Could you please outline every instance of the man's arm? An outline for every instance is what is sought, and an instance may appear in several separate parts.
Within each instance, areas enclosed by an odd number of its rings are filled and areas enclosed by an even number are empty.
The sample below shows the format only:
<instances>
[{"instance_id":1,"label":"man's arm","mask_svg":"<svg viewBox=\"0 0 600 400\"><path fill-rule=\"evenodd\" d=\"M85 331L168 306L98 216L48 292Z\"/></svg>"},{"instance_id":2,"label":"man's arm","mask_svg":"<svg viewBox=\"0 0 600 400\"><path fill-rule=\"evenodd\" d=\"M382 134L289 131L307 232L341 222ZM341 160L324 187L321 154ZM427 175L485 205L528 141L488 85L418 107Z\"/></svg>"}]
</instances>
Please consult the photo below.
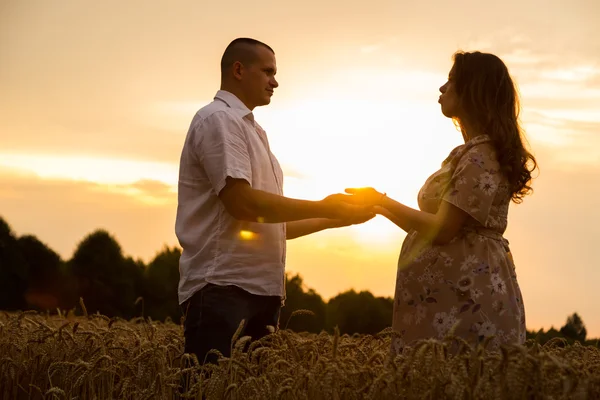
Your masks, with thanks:
<instances>
[{"instance_id":1,"label":"man's arm","mask_svg":"<svg viewBox=\"0 0 600 400\"><path fill-rule=\"evenodd\" d=\"M253 189L248 182L242 179L235 179L227 177L225 188L218 194L228 213L236 219L255 222L275 223L304 220L315 218L348 219L371 219L374 215L370 206L354 205L340 200L334 195L319 201L302 200L289 198L260 190ZM320 230L325 229L323 226Z\"/></svg>"},{"instance_id":2,"label":"man's arm","mask_svg":"<svg viewBox=\"0 0 600 400\"><path fill-rule=\"evenodd\" d=\"M312 218L303 220L287 222L286 225L286 239L289 240L312 234L323 230L338 227L337 223L340 221L338 220L323 218Z\"/></svg>"},{"instance_id":3,"label":"man's arm","mask_svg":"<svg viewBox=\"0 0 600 400\"><path fill-rule=\"evenodd\" d=\"M198 159L202 162L209 180L223 203L228 213L236 219L257 222L279 223L314 218L349 218L359 215L365 216L373 214L369 207L346 204L334 196L318 201L301 200L288 198L260 190L253 189L250 185L252 181L252 168L245 135L239 121L232 119L226 112L215 112L195 128L202 133L194 148Z\"/></svg>"},{"instance_id":4,"label":"man's arm","mask_svg":"<svg viewBox=\"0 0 600 400\"><path fill-rule=\"evenodd\" d=\"M362 216L357 214L358 215L351 218L341 219L315 218L304 220L289 222L286 223L286 239L289 240L304 236L327 229L344 227L356 224L361 224L373 218L376 214Z\"/></svg>"}]
</instances>

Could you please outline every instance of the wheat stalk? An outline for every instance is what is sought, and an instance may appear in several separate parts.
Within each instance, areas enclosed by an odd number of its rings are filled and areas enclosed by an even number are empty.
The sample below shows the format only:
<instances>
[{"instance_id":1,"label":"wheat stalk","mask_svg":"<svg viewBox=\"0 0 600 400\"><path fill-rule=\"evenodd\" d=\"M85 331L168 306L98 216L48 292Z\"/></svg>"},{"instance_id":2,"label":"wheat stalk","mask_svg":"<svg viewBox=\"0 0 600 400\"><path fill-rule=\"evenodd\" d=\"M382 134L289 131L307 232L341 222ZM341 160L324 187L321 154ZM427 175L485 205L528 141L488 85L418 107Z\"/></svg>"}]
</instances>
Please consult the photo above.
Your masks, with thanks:
<instances>
[{"instance_id":1,"label":"wheat stalk","mask_svg":"<svg viewBox=\"0 0 600 400\"><path fill-rule=\"evenodd\" d=\"M450 334L443 340L423 340L397 354L391 354L391 339L397 334L389 329L374 335L341 335L337 328L332 335L322 332L318 334L296 333L282 329L251 343L249 336L243 336L243 322L239 325L231 342L231 357L225 358L217 350L218 364L201 365L194 355L184 354L181 325L170 322L158 322L139 318L129 321L97 314L89 315L81 298L84 317L74 317L72 313L40 314L34 312L16 313L0 313L0 385L6 398L17 398L19 394L49 399L76 398L123 398L132 399L155 398L174 398L184 380L182 398L251 399L394 399L398 398L475 399L533 398L573 399L600 398L600 349L594 346L570 345L558 338L542 346L532 341L523 346L507 345L491 352L492 338L476 346Z\"/></svg>"}]
</instances>

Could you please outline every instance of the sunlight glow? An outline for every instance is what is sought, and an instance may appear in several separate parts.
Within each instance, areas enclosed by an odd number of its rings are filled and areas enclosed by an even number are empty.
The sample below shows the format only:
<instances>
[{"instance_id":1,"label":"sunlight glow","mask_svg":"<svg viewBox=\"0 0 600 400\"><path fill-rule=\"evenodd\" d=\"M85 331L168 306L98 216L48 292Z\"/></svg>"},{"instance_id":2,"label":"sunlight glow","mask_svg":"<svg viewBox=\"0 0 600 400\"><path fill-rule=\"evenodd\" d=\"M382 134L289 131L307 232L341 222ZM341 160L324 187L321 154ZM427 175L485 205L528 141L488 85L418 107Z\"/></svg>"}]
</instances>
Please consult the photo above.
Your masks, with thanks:
<instances>
[{"instance_id":1,"label":"sunlight glow","mask_svg":"<svg viewBox=\"0 0 600 400\"><path fill-rule=\"evenodd\" d=\"M0 166L20 170L30 171L45 179L59 179L80 180L104 184L129 184L145 179L159 181L171 186L176 186L177 180L178 166L173 164L156 162L78 156L66 156L19 154L0 154Z\"/></svg>"},{"instance_id":2,"label":"sunlight glow","mask_svg":"<svg viewBox=\"0 0 600 400\"><path fill-rule=\"evenodd\" d=\"M600 114L597 110L587 109L555 109L550 111L538 110L541 115L549 119L562 120L567 122L571 121L592 122L600 122Z\"/></svg>"},{"instance_id":3,"label":"sunlight glow","mask_svg":"<svg viewBox=\"0 0 600 400\"><path fill-rule=\"evenodd\" d=\"M553 82L549 81L537 81L539 82L523 83L519 84L519 88L521 93L521 98L525 100L539 98L545 99L550 98L559 98L565 101L572 100L596 100L600 99L600 89L586 86L582 87L575 85L576 81ZM565 90L568 86L571 90Z\"/></svg>"},{"instance_id":4,"label":"sunlight glow","mask_svg":"<svg viewBox=\"0 0 600 400\"><path fill-rule=\"evenodd\" d=\"M426 178L438 169L441 162L454 147L461 143L460 135L450 121L440 114L439 105L402 101L353 100L338 98L311 101L273 110L260 115L261 125L267 129L273 151L284 165L284 170L298 171L299 177L286 177L284 189L286 195L292 197L319 200L332 193L342 193L345 188L372 186L381 191L386 191L400 201L415 205L417 193Z\"/></svg>"},{"instance_id":5,"label":"sunlight glow","mask_svg":"<svg viewBox=\"0 0 600 400\"><path fill-rule=\"evenodd\" d=\"M578 312L585 319L590 337L600 336L598 252L588 244L600 235L600 217L596 197L600 181L600 61L598 26L600 0L418 2L384 0L375 2L310 0L285 7L283 2L254 7L242 1L122 2L60 1L8 1L0 3L2 28L0 78L0 214L18 235L34 234L68 261L78 241L93 229L104 228L114 233L126 254L151 262L161 245L178 243L175 230L179 155L195 112L211 102L221 83L220 60L227 44L237 35L250 35L271 45L276 52L279 85L269 106L254 108L254 116L268 134L269 145L284 171L283 194L296 199L318 200L349 187L371 186L414 209L420 187L455 147L463 143L462 136L440 111L439 89L447 79L455 50L482 51L498 55L508 67L521 95L523 128L540 168L534 173L533 194L517 205L511 204L507 231L527 309L528 328L561 326L567 313ZM290 241L286 266L301 274L307 285L326 297L353 288L393 296L398 256L406 233L381 215L363 224L327 230ZM266 238L249 224L239 225L234 237L245 245L256 245ZM29 300L41 306L52 306L54 300L30 291Z\"/></svg>"},{"instance_id":6,"label":"sunlight glow","mask_svg":"<svg viewBox=\"0 0 600 400\"><path fill-rule=\"evenodd\" d=\"M561 133L555 128L539 123L528 123L527 136L532 141L536 141L553 147L560 148L568 144L573 142L573 138L571 138L563 133Z\"/></svg>"},{"instance_id":7,"label":"sunlight glow","mask_svg":"<svg viewBox=\"0 0 600 400\"><path fill-rule=\"evenodd\" d=\"M382 216L376 216L375 218L363 224L350 227L351 232L353 237L362 242L374 246L388 247L392 244L400 243L400 238L405 235L404 231Z\"/></svg>"},{"instance_id":8,"label":"sunlight glow","mask_svg":"<svg viewBox=\"0 0 600 400\"><path fill-rule=\"evenodd\" d=\"M575 68L567 69L558 69L546 71L543 71L541 75L543 78L560 80L574 82L578 82L585 81L595 76L600 75L600 69L590 66L580 66Z\"/></svg>"},{"instance_id":9,"label":"sunlight glow","mask_svg":"<svg viewBox=\"0 0 600 400\"><path fill-rule=\"evenodd\" d=\"M244 240L253 240L257 238L257 234L254 232L246 230L241 230L240 233L240 237Z\"/></svg>"}]
</instances>

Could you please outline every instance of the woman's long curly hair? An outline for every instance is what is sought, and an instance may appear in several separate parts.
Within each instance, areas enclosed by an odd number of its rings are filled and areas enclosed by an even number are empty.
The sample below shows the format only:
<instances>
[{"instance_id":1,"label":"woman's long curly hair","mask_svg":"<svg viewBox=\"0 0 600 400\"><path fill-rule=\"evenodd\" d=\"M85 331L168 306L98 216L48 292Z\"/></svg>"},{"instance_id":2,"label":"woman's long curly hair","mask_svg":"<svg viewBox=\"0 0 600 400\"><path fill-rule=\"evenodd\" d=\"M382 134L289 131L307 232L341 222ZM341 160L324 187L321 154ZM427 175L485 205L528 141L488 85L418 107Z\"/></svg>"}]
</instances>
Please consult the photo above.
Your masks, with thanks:
<instances>
[{"instance_id":1,"label":"woman's long curly hair","mask_svg":"<svg viewBox=\"0 0 600 400\"><path fill-rule=\"evenodd\" d=\"M468 119L469 126L479 132L488 135L492 140L501 171L508 180L511 199L516 203L522 202L524 196L534 191L531 187L532 173L538 166L534 156L525 148L523 131L519 122L520 105L517 90L506 66L502 60L493 54L478 52L456 52L453 57L454 63L451 73L455 88L461 107ZM456 125L465 133L459 118L453 118Z\"/></svg>"}]
</instances>

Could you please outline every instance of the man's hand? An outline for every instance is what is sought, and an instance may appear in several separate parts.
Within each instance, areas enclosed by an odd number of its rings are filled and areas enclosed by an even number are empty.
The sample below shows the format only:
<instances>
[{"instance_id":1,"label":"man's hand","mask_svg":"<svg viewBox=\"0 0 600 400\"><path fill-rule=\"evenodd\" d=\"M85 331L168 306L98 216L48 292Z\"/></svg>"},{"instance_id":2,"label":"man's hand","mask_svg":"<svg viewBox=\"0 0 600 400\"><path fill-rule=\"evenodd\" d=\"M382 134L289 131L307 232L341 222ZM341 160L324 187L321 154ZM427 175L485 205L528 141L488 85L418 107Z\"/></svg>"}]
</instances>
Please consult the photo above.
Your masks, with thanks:
<instances>
[{"instance_id":1,"label":"man's hand","mask_svg":"<svg viewBox=\"0 0 600 400\"><path fill-rule=\"evenodd\" d=\"M275 223L297 221L316 218L337 219L358 218L358 219L371 217L373 213L369 206L352 204L347 200L353 196L341 194L336 194L319 201L293 199L260 190L253 189L248 182L242 179L227 178L227 183L219 195L227 212L235 219L254 222Z\"/></svg>"},{"instance_id":2,"label":"man's hand","mask_svg":"<svg viewBox=\"0 0 600 400\"><path fill-rule=\"evenodd\" d=\"M350 223L359 223L367 221L375 216L372 206L354 203L351 199L352 196L341 194L334 194L328 196L319 202L326 208L326 217L330 219L349 221L358 221Z\"/></svg>"},{"instance_id":3,"label":"man's hand","mask_svg":"<svg viewBox=\"0 0 600 400\"><path fill-rule=\"evenodd\" d=\"M354 196L348 194L336 193L328 196L323 199L322 202L340 202L352 204L357 204L359 203L352 199Z\"/></svg>"},{"instance_id":4,"label":"man's hand","mask_svg":"<svg viewBox=\"0 0 600 400\"><path fill-rule=\"evenodd\" d=\"M313 218L297 221L287 222L286 237L289 240L304 236L327 229L343 227L351 225L363 223L375 217L374 207L352 204L347 201L352 196L341 194L333 194L317 202L320 218Z\"/></svg>"},{"instance_id":5,"label":"man's hand","mask_svg":"<svg viewBox=\"0 0 600 400\"><path fill-rule=\"evenodd\" d=\"M345 219L331 219L330 226L332 228L346 227L347 226L356 225L364 223L370 220L376 216L375 212L374 214L365 216L347 218Z\"/></svg>"},{"instance_id":6,"label":"man's hand","mask_svg":"<svg viewBox=\"0 0 600 400\"><path fill-rule=\"evenodd\" d=\"M347 196L347 201L353 204L360 204L370 206L381 206L382 202L386 195L385 193L381 193L371 187L364 187L362 188L349 188L345 189L345 192L351 194L351 196Z\"/></svg>"}]
</instances>

